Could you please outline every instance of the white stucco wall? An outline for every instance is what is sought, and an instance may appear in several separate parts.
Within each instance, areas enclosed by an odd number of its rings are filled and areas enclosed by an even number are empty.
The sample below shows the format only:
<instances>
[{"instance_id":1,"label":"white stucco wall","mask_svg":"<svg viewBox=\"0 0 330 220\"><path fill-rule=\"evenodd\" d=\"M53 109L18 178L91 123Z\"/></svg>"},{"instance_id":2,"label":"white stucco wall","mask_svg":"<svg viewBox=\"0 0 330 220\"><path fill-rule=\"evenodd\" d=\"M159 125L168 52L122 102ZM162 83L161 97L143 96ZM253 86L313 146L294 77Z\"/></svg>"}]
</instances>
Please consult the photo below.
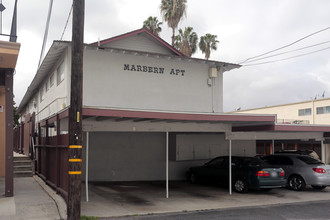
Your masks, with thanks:
<instances>
[{"instance_id":1,"label":"white stucco wall","mask_svg":"<svg viewBox=\"0 0 330 220\"><path fill-rule=\"evenodd\" d=\"M65 50L65 52L52 69L48 73L43 81L40 85L37 91L33 97L29 102L26 107L25 114L32 114L34 111L36 114L36 120L37 122L49 117L57 113L62 110L68 106L70 102L69 97L70 87L70 81L71 65L70 56L68 56L69 52ZM64 61L64 79L62 82L58 82L57 77L57 70L59 66ZM54 83L51 87L50 82L50 78L54 73ZM43 98L41 101L40 97L41 93L40 92L41 88L43 91ZM46 92L45 85L47 82L49 86Z\"/></svg>"},{"instance_id":2,"label":"white stucco wall","mask_svg":"<svg viewBox=\"0 0 330 220\"><path fill-rule=\"evenodd\" d=\"M229 142L225 138L225 133L219 134L206 133L194 134L179 134L175 136L176 141L175 146L170 146L174 148L170 151L170 159L179 161L183 160L202 159L210 159L222 155L229 155ZM256 145L255 141L232 141L232 155L239 156L256 156Z\"/></svg>"},{"instance_id":3,"label":"white stucco wall","mask_svg":"<svg viewBox=\"0 0 330 220\"><path fill-rule=\"evenodd\" d=\"M127 37L102 45L102 47L106 47L113 48L129 50L140 51L148 51L151 53L173 55L174 53L163 45L156 41L146 34L141 33L143 34L134 35L129 37Z\"/></svg>"},{"instance_id":4,"label":"white stucco wall","mask_svg":"<svg viewBox=\"0 0 330 220\"><path fill-rule=\"evenodd\" d=\"M207 82L209 69L209 65L200 63L184 61L177 59L168 59L125 54L99 50L86 49L84 59L84 106L93 107L159 111L203 112L222 112L222 74L218 74L218 77L214 79L213 85L209 86ZM141 66L141 71L135 71L125 70L125 65L129 65L127 69L131 69L133 64L136 70ZM177 75L170 74L172 69L180 71ZM164 69L164 73L154 73L156 67L157 72L161 72L160 68ZM143 71L143 65L148 68L147 72ZM149 68L152 67L152 73ZM185 71L183 75L181 71Z\"/></svg>"},{"instance_id":5,"label":"white stucco wall","mask_svg":"<svg viewBox=\"0 0 330 220\"><path fill-rule=\"evenodd\" d=\"M216 78L209 78L209 69L214 64L197 60L183 60L179 57L174 56L150 55L135 55L108 49L103 50L92 47L85 47L84 54L83 87L83 103L84 107L155 111L207 113L223 113L223 73L219 70ZM71 71L71 48L69 46L51 70L43 76L44 80L39 86L35 93L26 106L24 113L27 114L35 112L37 122L57 113L70 105ZM59 84L57 82L57 69L63 60L64 64L64 81ZM45 84L49 81L52 74L54 74L55 80L55 84L46 91ZM40 90L44 89L43 99L40 101ZM162 47L154 49L159 52ZM164 53L169 53L166 48Z\"/></svg>"}]
</instances>

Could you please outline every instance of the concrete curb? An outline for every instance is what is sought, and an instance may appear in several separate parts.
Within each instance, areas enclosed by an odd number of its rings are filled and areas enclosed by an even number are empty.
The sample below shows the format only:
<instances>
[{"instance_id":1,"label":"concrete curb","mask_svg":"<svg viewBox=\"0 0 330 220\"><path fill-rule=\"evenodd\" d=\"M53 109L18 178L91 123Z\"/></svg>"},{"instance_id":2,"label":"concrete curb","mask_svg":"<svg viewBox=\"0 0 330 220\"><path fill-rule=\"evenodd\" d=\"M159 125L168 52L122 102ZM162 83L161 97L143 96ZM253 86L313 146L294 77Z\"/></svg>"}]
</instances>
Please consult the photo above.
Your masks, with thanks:
<instances>
[{"instance_id":1,"label":"concrete curb","mask_svg":"<svg viewBox=\"0 0 330 220\"><path fill-rule=\"evenodd\" d=\"M33 177L36 181L44 190L54 201L56 204L60 218L63 220L67 219L67 206L65 200L60 196L51 188L39 177L35 175Z\"/></svg>"}]
</instances>

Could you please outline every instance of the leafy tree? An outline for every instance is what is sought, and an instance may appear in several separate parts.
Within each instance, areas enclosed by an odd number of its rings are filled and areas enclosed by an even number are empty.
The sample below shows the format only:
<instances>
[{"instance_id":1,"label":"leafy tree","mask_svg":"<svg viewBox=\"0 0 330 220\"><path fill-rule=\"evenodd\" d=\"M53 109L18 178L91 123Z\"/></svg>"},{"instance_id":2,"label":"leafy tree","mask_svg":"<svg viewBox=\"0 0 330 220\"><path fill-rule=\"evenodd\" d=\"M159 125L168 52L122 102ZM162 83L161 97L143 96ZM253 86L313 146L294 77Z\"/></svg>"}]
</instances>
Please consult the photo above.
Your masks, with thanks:
<instances>
[{"instance_id":1,"label":"leafy tree","mask_svg":"<svg viewBox=\"0 0 330 220\"><path fill-rule=\"evenodd\" d=\"M159 22L157 18L158 17L154 17L150 16L148 19L143 22L143 28L147 28L149 30L154 34L158 36L159 34L162 31L161 24L162 26L162 22Z\"/></svg>"},{"instance_id":2,"label":"leafy tree","mask_svg":"<svg viewBox=\"0 0 330 220\"><path fill-rule=\"evenodd\" d=\"M191 57L197 50L198 37L195 31L194 33L192 27L186 27L184 31L180 28L179 31L179 36L178 34L175 38L175 48L179 50L180 52L189 57Z\"/></svg>"},{"instance_id":3,"label":"leafy tree","mask_svg":"<svg viewBox=\"0 0 330 220\"><path fill-rule=\"evenodd\" d=\"M186 12L186 4L187 0L161 0L161 5L160 7L161 13L164 19L167 23L170 28L172 28L172 46L174 46L175 38L175 31L177 28L178 24Z\"/></svg>"},{"instance_id":4,"label":"leafy tree","mask_svg":"<svg viewBox=\"0 0 330 220\"><path fill-rule=\"evenodd\" d=\"M203 36L200 38L199 47L203 54L204 52L205 54L205 59L207 59L208 60L210 56L212 49L213 51L217 50L217 43L219 43L218 39L217 41L217 36L215 35L209 34L205 34L207 35Z\"/></svg>"},{"instance_id":5,"label":"leafy tree","mask_svg":"<svg viewBox=\"0 0 330 220\"><path fill-rule=\"evenodd\" d=\"M17 111L17 107L15 106L13 107L14 115L14 122L13 127L15 127L19 125L19 120L20 116Z\"/></svg>"}]
</instances>

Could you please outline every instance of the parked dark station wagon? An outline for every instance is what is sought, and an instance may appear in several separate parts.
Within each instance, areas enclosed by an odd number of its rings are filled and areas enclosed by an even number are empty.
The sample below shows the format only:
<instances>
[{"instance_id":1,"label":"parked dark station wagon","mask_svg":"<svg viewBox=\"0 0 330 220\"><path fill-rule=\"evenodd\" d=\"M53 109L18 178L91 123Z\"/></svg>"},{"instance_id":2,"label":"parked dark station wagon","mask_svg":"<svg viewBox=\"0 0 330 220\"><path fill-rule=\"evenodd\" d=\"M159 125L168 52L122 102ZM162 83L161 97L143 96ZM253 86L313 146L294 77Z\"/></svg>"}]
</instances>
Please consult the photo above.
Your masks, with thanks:
<instances>
[{"instance_id":1,"label":"parked dark station wagon","mask_svg":"<svg viewBox=\"0 0 330 220\"><path fill-rule=\"evenodd\" d=\"M232 183L233 189L237 192L242 193L248 191L248 189L260 189L266 191L276 188L284 187L286 184L285 173L283 169L274 167L255 157L251 157L233 156L231 165L232 167ZM191 167L187 173L187 177L190 182L193 183L204 181L207 181L219 183L223 185L229 185L229 156L222 156L214 159L206 163L202 166L195 167Z\"/></svg>"}]
</instances>

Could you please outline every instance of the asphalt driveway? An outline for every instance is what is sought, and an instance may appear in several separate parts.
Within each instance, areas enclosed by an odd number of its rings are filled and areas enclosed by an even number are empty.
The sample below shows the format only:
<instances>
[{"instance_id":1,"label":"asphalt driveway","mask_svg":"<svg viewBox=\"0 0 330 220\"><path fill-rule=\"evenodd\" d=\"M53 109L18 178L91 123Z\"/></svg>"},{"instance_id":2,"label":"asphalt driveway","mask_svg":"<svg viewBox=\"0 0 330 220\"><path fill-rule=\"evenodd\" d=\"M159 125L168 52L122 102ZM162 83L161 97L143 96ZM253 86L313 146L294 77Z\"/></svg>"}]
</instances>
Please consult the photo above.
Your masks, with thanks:
<instances>
[{"instance_id":1,"label":"asphalt driveway","mask_svg":"<svg viewBox=\"0 0 330 220\"><path fill-rule=\"evenodd\" d=\"M138 215L157 213L175 212L212 209L255 206L277 204L326 200L330 200L330 189L329 187L321 191L314 190L310 188L303 192L299 192L286 189L274 189L268 192L258 191L250 191L245 194L234 193L229 195L228 189L213 185L194 185L187 182L170 182L169 195L167 200L166 195L165 182L122 182L112 183L106 182L104 183L89 183L89 202L86 202L85 184L82 188L82 203L81 214L88 216L110 217L111 216Z\"/></svg>"}]
</instances>

